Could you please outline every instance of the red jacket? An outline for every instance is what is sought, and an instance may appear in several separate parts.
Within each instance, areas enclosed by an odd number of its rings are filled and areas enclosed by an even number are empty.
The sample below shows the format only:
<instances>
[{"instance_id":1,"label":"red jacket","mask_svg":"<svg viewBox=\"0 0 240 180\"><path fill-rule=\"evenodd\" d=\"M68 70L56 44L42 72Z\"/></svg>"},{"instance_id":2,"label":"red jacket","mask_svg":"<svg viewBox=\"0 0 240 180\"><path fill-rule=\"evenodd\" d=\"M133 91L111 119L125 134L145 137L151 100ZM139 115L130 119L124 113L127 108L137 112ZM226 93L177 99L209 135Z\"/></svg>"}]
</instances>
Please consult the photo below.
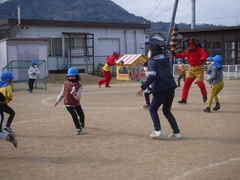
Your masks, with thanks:
<instances>
[{"instance_id":1,"label":"red jacket","mask_svg":"<svg viewBox=\"0 0 240 180\"><path fill-rule=\"evenodd\" d=\"M177 58L183 58L183 59L187 57L188 62L190 66L195 66L204 65L205 61L208 56L207 52L202 49L203 48L197 47L192 51L190 51L186 50L181 53L176 53L175 56Z\"/></svg>"}]
</instances>

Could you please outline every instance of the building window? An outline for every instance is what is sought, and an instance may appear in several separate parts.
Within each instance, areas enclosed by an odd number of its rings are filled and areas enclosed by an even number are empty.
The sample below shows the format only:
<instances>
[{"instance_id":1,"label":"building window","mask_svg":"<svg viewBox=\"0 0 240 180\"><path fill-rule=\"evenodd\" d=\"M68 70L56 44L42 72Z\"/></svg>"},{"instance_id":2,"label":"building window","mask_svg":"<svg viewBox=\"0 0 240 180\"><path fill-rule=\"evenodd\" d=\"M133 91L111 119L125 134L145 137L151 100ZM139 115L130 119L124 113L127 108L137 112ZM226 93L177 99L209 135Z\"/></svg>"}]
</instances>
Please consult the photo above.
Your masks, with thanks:
<instances>
[{"instance_id":1,"label":"building window","mask_svg":"<svg viewBox=\"0 0 240 180\"><path fill-rule=\"evenodd\" d=\"M217 50L221 49L221 42L213 42L213 49L219 49Z\"/></svg>"},{"instance_id":2,"label":"building window","mask_svg":"<svg viewBox=\"0 0 240 180\"><path fill-rule=\"evenodd\" d=\"M72 55L77 56L82 56L86 54L86 43L84 39L82 38L71 38L70 43L71 43L71 47ZM69 53L70 49L69 44L69 38L65 38L65 57L69 57Z\"/></svg>"},{"instance_id":3,"label":"building window","mask_svg":"<svg viewBox=\"0 0 240 180\"><path fill-rule=\"evenodd\" d=\"M210 50L211 48L211 42L207 42L207 50Z\"/></svg>"},{"instance_id":4,"label":"building window","mask_svg":"<svg viewBox=\"0 0 240 180\"><path fill-rule=\"evenodd\" d=\"M66 57L70 56L69 55L70 46L71 46L71 50L73 48L74 44L74 40L72 37L69 42L69 38L65 38L65 45L64 56ZM69 43L71 43L71 44L69 47Z\"/></svg>"},{"instance_id":5,"label":"building window","mask_svg":"<svg viewBox=\"0 0 240 180\"><path fill-rule=\"evenodd\" d=\"M226 64L230 65L232 64L236 64L234 63L235 55L235 42L231 41L227 41L229 42L225 42L225 56L224 56Z\"/></svg>"},{"instance_id":6,"label":"building window","mask_svg":"<svg viewBox=\"0 0 240 180\"><path fill-rule=\"evenodd\" d=\"M62 39L60 38L52 38L52 56L62 56Z\"/></svg>"},{"instance_id":7,"label":"building window","mask_svg":"<svg viewBox=\"0 0 240 180\"><path fill-rule=\"evenodd\" d=\"M240 64L240 40L238 40L237 45L237 62L235 63Z\"/></svg>"}]
</instances>

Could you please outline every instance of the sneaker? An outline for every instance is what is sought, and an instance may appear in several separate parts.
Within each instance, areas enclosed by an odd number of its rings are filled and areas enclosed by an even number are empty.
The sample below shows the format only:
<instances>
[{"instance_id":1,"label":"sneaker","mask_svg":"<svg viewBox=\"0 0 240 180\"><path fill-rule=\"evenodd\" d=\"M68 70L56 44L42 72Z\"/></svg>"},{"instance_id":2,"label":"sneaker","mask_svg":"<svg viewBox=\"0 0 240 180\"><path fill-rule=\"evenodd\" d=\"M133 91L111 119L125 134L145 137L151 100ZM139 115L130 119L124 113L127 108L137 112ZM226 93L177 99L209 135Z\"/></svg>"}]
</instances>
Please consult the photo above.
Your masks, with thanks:
<instances>
[{"instance_id":1,"label":"sneaker","mask_svg":"<svg viewBox=\"0 0 240 180\"><path fill-rule=\"evenodd\" d=\"M205 112L211 113L210 112L210 108L208 107L202 110Z\"/></svg>"},{"instance_id":2,"label":"sneaker","mask_svg":"<svg viewBox=\"0 0 240 180\"><path fill-rule=\"evenodd\" d=\"M76 134L77 135L81 135L82 133L82 129L77 129Z\"/></svg>"},{"instance_id":3,"label":"sneaker","mask_svg":"<svg viewBox=\"0 0 240 180\"><path fill-rule=\"evenodd\" d=\"M183 104L187 104L187 100L183 99L180 101L178 101L178 103Z\"/></svg>"},{"instance_id":4,"label":"sneaker","mask_svg":"<svg viewBox=\"0 0 240 180\"><path fill-rule=\"evenodd\" d=\"M14 132L12 132L12 133L8 135L9 139L9 143L10 141L14 146L16 149L18 147L18 143Z\"/></svg>"},{"instance_id":5,"label":"sneaker","mask_svg":"<svg viewBox=\"0 0 240 180\"><path fill-rule=\"evenodd\" d=\"M182 138L182 135L180 133L176 134L172 133L167 136L170 138L174 138L178 139Z\"/></svg>"},{"instance_id":6,"label":"sneaker","mask_svg":"<svg viewBox=\"0 0 240 180\"><path fill-rule=\"evenodd\" d=\"M212 109L215 111L219 110L220 108L220 104L218 103L216 103L216 106Z\"/></svg>"},{"instance_id":7,"label":"sneaker","mask_svg":"<svg viewBox=\"0 0 240 180\"><path fill-rule=\"evenodd\" d=\"M203 97L203 103L205 103L207 101L207 97Z\"/></svg>"},{"instance_id":8,"label":"sneaker","mask_svg":"<svg viewBox=\"0 0 240 180\"><path fill-rule=\"evenodd\" d=\"M149 109L150 106L147 104L142 107L145 109Z\"/></svg>"},{"instance_id":9,"label":"sneaker","mask_svg":"<svg viewBox=\"0 0 240 180\"><path fill-rule=\"evenodd\" d=\"M5 126L4 129L6 131L9 133L12 133L13 132L11 128L12 127L9 127Z\"/></svg>"},{"instance_id":10,"label":"sneaker","mask_svg":"<svg viewBox=\"0 0 240 180\"><path fill-rule=\"evenodd\" d=\"M153 130L155 131L152 131L152 133L150 135L151 138L156 138L162 136L162 131L161 130L157 131Z\"/></svg>"}]
</instances>

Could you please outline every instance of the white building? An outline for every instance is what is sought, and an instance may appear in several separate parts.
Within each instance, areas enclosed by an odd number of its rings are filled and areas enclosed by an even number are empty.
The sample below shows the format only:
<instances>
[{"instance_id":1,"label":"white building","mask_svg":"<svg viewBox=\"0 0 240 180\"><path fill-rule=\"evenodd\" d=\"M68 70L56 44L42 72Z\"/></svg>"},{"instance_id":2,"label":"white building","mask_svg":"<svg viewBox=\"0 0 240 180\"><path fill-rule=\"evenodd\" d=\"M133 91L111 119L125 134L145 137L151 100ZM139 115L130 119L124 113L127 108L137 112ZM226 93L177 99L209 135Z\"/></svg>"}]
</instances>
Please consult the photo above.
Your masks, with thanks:
<instances>
[{"instance_id":1,"label":"white building","mask_svg":"<svg viewBox=\"0 0 240 180\"><path fill-rule=\"evenodd\" d=\"M70 67L74 66L84 70L85 72L94 73L97 71L99 63L104 64L107 56L111 55L113 51L118 51L121 55L128 54L145 54L145 42L148 42L148 36L144 30L150 28L150 24L124 23L87 22L58 21L46 20L29 20L23 19L20 21L16 19L8 19L0 21L0 46L0 57L1 61L0 66L0 72L8 64L12 61L19 60L46 60L47 70L65 70Z\"/></svg>"}]
</instances>

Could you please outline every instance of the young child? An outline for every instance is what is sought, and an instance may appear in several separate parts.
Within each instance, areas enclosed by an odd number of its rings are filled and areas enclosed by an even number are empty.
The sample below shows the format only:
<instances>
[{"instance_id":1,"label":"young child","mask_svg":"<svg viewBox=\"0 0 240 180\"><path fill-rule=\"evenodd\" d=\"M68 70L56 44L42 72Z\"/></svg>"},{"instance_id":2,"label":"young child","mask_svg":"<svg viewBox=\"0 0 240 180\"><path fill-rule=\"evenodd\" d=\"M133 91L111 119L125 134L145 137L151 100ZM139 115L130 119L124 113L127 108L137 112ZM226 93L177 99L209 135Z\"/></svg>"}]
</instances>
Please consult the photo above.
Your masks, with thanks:
<instances>
[{"instance_id":1,"label":"young child","mask_svg":"<svg viewBox=\"0 0 240 180\"><path fill-rule=\"evenodd\" d=\"M66 108L70 114L77 130L76 131L76 135L81 135L82 133L82 128L84 128L85 124L85 117L84 113L80 104L80 100L81 96L82 84L78 81L80 81L80 78L78 74L78 69L73 67L68 69L67 78L68 80L63 82L63 87L61 92L57 98L56 102L54 106L56 107L62 99L64 99L64 103L66 107Z\"/></svg>"},{"instance_id":2,"label":"young child","mask_svg":"<svg viewBox=\"0 0 240 180\"><path fill-rule=\"evenodd\" d=\"M203 109L204 112L210 112L211 107L213 99L215 99L216 103L216 106L212 109L216 111L220 109L220 105L218 96L219 92L223 89L224 85L223 78L222 61L222 57L219 55L217 55L213 57L214 64L212 67L211 73L209 77L205 80L208 82L212 82L212 85L210 95L208 101L208 103L207 108Z\"/></svg>"},{"instance_id":3,"label":"young child","mask_svg":"<svg viewBox=\"0 0 240 180\"><path fill-rule=\"evenodd\" d=\"M147 103L142 107L145 109L149 109L150 105L150 94L152 94L151 84L144 92L145 102ZM148 61L146 61L143 66L144 71L146 75L147 78L148 76Z\"/></svg>"},{"instance_id":4,"label":"young child","mask_svg":"<svg viewBox=\"0 0 240 180\"><path fill-rule=\"evenodd\" d=\"M4 118L3 113L3 112L0 108L0 139L3 139L10 142L14 145L15 148L17 148L18 144L16 137L14 132L7 134L3 133L2 130L3 116ZM6 100L5 96L0 92L0 103L5 102Z\"/></svg>"},{"instance_id":5,"label":"young child","mask_svg":"<svg viewBox=\"0 0 240 180\"><path fill-rule=\"evenodd\" d=\"M3 74L2 72L0 86L0 91L5 97L6 98L4 102L0 102L0 107L1 111L5 112L5 113L9 114L9 116L6 124L4 128L4 130L8 132L8 133L12 133L14 131L11 128L11 124L13 120L15 115L15 111L9 106L8 107L8 103L12 100L12 81L14 78L12 74L13 73L8 72L4 72ZM4 119L3 116L2 119Z\"/></svg>"},{"instance_id":6,"label":"young child","mask_svg":"<svg viewBox=\"0 0 240 180\"><path fill-rule=\"evenodd\" d=\"M177 59L178 63L178 68L177 68L179 75L178 79L178 83L177 87L178 87L182 86L180 85L180 81L182 78L185 83L186 72L186 68L184 64L184 60L181 58L179 58Z\"/></svg>"},{"instance_id":7,"label":"young child","mask_svg":"<svg viewBox=\"0 0 240 180\"><path fill-rule=\"evenodd\" d=\"M29 77L28 84L29 87L28 92L31 93L32 93L33 89L34 83L37 77L37 74L41 73L40 72L37 66L38 64L38 62L36 61L32 61L32 65L33 66L29 67L28 72Z\"/></svg>"},{"instance_id":8,"label":"young child","mask_svg":"<svg viewBox=\"0 0 240 180\"><path fill-rule=\"evenodd\" d=\"M205 78L208 79L211 73L213 65L214 65L214 62L213 57L208 57L206 60L206 64L208 65L207 74L208 76ZM212 82L210 80L209 84L211 88L211 86Z\"/></svg>"}]
</instances>

